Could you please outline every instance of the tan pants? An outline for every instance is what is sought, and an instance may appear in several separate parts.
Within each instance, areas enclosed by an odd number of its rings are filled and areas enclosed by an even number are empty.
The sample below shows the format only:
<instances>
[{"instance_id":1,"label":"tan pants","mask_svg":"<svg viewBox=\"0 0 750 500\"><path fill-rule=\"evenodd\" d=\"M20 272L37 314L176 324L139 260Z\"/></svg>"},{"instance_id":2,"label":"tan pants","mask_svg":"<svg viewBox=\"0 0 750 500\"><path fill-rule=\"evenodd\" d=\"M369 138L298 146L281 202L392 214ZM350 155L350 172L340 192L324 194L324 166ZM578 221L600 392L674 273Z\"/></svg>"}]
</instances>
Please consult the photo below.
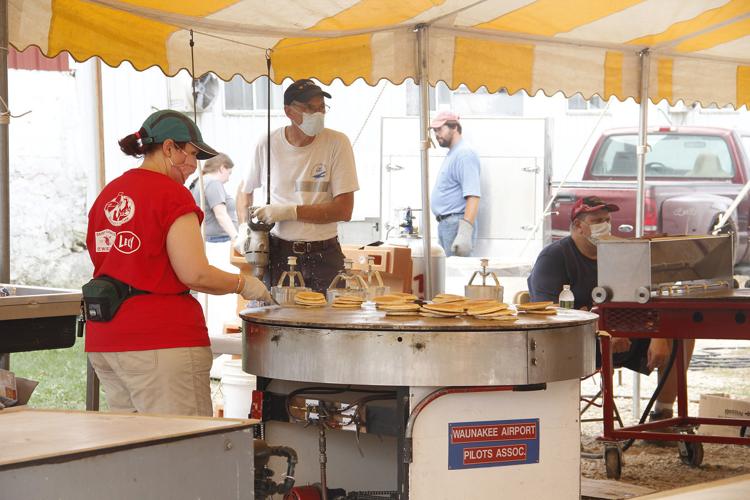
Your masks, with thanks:
<instances>
[{"instance_id":1,"label":"tan pants","mask_svg":"<svg viewBox=\"0 0 750 500\"><path fill-rule=\"evenodd\" d=\"M181 415L213 416L210 389L209 372L212 362L212 354L209 347L191 347L140 351L88 353L89 359L103 386L107 402L112 411Z\"/></svg>"}]
</instances>

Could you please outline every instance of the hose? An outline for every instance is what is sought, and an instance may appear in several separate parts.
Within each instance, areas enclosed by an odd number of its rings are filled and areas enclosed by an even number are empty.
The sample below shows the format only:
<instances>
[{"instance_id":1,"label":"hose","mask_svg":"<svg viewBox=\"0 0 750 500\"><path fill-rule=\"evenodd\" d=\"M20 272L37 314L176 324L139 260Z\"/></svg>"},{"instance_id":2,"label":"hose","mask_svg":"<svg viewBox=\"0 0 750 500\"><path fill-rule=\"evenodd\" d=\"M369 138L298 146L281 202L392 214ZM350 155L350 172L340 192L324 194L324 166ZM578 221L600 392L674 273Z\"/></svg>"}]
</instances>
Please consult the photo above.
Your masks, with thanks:
<instances>
[{"instance_id":1,"label":"hose","mask_svg":"<svg viewBox=\"0 0 750 500\"><path fill-rule=\"evenodd\" d=\"M660 373L659 381L639 421L639 425L644 424L662 389L673 367L677 352L677 342L673 341L672 349L666 366L662 374ZM602 459L604 455L601 453L581 453L580 456L587 459ZM622 447L622 452L626 451L631 447L635 440L635 438L629 438Z\"/></svg>"},{"instance_id":2,"label":"hose","mask_svg":"<svg viewBox=\"0 0 750 500\"><path fill-rule=\"evenodd\" d=\"M639 421L639 425L644 424L664 385L672 369L677 354L678 346L678 342L673 340L672 348L668 362L664 370L663 376L660 372L659 381ZM636 438L632 438L627 440L621 451L625 452L631 447Z\"/></svg>"}]
</instances>

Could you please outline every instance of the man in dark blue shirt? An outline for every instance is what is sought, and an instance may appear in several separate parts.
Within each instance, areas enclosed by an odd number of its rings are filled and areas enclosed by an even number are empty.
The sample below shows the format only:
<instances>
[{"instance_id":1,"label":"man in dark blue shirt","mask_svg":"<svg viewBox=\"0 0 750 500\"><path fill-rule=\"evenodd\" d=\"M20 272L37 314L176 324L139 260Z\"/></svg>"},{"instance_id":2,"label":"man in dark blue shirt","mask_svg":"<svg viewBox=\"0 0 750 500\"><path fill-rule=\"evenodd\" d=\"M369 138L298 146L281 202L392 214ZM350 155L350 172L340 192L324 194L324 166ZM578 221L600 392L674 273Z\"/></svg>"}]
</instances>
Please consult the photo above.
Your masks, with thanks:
<instances>
[{"instance_id":1,"label":"man in dark blue shirt","mask_svg":"<svg viewBox=\"0 0 750 500\"><path fill-rule=\"evenodd\" d=\"M611 233L610 212L619 211L618 205L606 203L596 196L589 196L577 200L571 212L570 235L544 248L539 255L527 281L531 301L557 301L564 284L569 284L575 298L575 309L591 310L593 304L592 291L597 285L597 240L609 237ZM664 368L671 351L671 342L665 339L637 339L632 341L616 337L612 339L613 361L615 366L622 366L648 375L655 367ZM659 396L651 420L670 418L677 391L676 370L671 370L669 377ZM687 341L685 345L688 361L692 353L694 342ZM597 366L600 365L600 350L597 342Z\"/></svg>"}]
</instances>

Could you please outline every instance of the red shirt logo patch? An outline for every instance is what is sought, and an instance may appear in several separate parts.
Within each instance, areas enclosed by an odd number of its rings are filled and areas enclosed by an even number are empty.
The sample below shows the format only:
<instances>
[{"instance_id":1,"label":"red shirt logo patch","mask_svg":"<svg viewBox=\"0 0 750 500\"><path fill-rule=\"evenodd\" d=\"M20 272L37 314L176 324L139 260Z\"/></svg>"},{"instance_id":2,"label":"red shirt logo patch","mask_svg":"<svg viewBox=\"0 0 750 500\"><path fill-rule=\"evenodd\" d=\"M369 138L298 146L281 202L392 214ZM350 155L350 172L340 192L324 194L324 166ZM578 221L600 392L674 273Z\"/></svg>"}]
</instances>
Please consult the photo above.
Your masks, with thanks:
<instances>
[{"instance_id":1,"label":"red shirt logo patch","mask_svg":"<svg viewBox=\"0 0 750 500\"><path fill-rule=\"evenodd\" d=\"M122 231L117 234L114 246L115 249L124 254L130 254L136 252L140 248L141 244L140 238L134 233L130 231Z\"/></svg>"},{"instance_id":2,"label":"red shirt logo patch","mask_svg":"<svg viewBox=\"0 0 750 500\"><path fill-rule=\"evenodd\" d=\"M133 218L135 211L135 205L132 199L120 192L117 196L105 204L104 209L105 216L113 226L120 226L131 220Z\"/></svg>"}]
</instances>

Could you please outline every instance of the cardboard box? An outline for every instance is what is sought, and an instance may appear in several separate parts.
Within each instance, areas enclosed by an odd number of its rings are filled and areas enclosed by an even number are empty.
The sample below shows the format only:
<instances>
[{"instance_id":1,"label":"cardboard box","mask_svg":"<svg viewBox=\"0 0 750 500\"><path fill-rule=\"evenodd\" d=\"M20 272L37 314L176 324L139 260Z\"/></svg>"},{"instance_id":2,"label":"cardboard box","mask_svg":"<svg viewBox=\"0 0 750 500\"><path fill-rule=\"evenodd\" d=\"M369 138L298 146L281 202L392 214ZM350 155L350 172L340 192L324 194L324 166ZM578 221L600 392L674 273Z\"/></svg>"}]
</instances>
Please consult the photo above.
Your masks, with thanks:
<instances>
[{"instance_id":1,"label":"cardboard box","mask_svg":"<svg viewBox=\"0 0 750 500\"><path fill-rule=\"evenodd\" d=\"M748 419L748 426L750 426L750 399L736 399L727 394L703 394L700 396L699 411L699 417L714 418L741 418ZM735 437L740 437L740 427L733 426L701 425L698 433L705 435Z\"/></svg>"},{"instance_id":2,"label":"cardboard box","mask_svg":"<svg viewBox=\"0 0 750 500\"><path fill-rule=\"evenodd\" d=\"M39 382L20 377L16 377L14 373L8 370L0 369L0 404L7 406L19 406L27 404L36 387Z\"/></svg>"}]
</instances>

